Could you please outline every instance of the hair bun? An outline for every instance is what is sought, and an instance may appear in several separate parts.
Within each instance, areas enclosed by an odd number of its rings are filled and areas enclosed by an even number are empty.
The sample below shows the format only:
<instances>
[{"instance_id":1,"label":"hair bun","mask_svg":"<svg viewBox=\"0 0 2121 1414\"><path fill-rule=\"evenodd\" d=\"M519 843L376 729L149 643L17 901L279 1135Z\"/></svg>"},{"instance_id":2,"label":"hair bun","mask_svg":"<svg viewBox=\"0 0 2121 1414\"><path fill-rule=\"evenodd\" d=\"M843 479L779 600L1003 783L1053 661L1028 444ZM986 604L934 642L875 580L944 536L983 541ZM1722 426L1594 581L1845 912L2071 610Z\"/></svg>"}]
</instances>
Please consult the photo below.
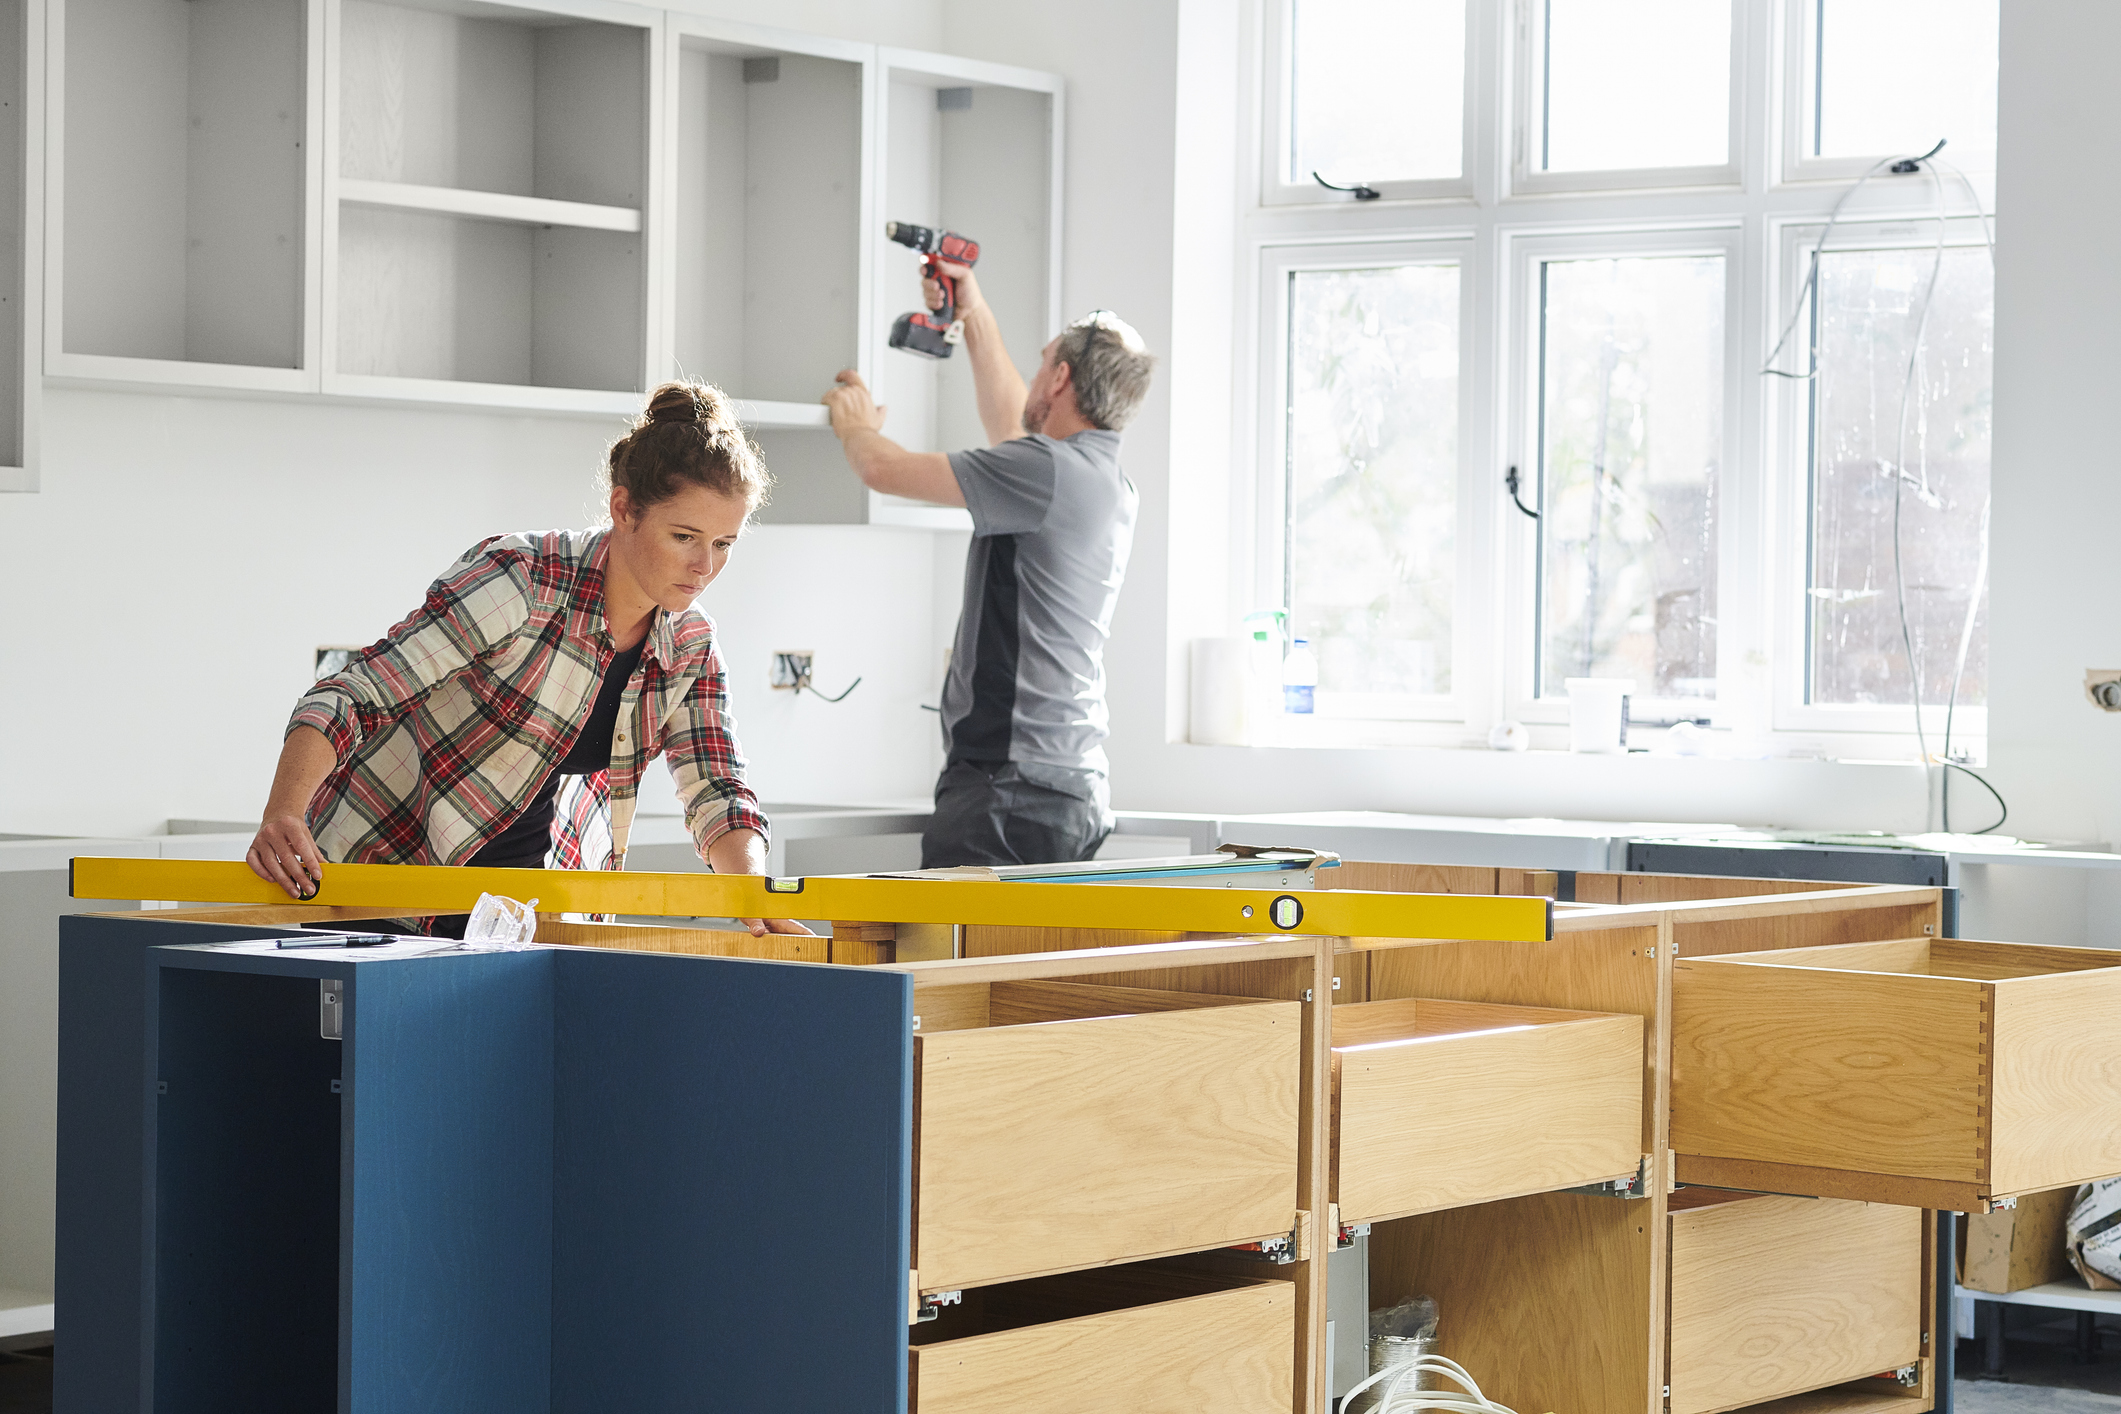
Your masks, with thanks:
<instances>
[{"instance_id":1,"label":"hair bun","mask_svg":"<svg viewBox=\"0 0 2121 1414\"><path fill-rule=\"evenodd\" d=\"M737 425L726 397L718 388L705 383L671 382L659 386L651 396L640 425L671 423L699 426L711 433L734 429Z\"/></svg>"}]
</instances>

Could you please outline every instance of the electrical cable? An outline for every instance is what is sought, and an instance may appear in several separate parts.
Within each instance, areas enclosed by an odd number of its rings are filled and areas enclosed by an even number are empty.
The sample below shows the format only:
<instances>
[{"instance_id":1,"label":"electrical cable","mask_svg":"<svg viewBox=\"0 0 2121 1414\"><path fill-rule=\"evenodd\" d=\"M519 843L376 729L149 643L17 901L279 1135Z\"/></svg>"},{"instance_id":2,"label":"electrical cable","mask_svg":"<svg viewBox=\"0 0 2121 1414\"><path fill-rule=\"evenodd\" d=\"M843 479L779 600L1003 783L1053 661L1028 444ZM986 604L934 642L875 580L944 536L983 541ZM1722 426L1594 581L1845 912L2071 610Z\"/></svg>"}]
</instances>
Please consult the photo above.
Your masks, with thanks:
<instances>
[{"instance_id":1,"label":"electrical cable","mask_svg":"<svg viewBox=\"0 0 2121 1414\"><path fill-rule=\"evenodd\" d=\"M1975 187L1960 169L1937 158L1947 143L1942 138L1925 155L1881 158L1834 205L1824 231L1812 250L1807 276L1786 322L1761 371L1765 375L1805 381L1816 380L1819 368L1816 340L1809 352L1808 368L1800 374L1773 368L1806 308L1817 298L1821 259L1845 205L1881 170L1904 175L1927 169L1933 185L1937 239L1903 382L1891 475L1894 481L1892 540L1896 609L1909 671L1918 748L1925 767L1933 763L1946 767L1939 784L1942 827L1950 832L1949 773L1954 770L1973 777L1994 797L2002 813L1997 822L1976 833L1992 833L2008 819L2008 806L1994 786L1971 769L1949 759L1956 706L1988 566L1987 535L1991 501L1983 501L1980 557L1962 629L1945 715L1943 753L1932 757L1922 716L1920 660L1915 650L1908 610L1903 562L1902 512L1909 477L1905 463L1908 411L1920 369L1921 352L1940 276L1949 227L1941 169L1950 173L1964 189L1980 223L1992 268L1994 259L1994 233ZM1928 483L1926 454L1917 481L1919 498L1936 509L1942 503Z\"/></svg>"},{"instance_id":2,"label":"electrical cable","mask_svg":"<svg viewBox=\"0 0 2121 1414\"><path fill-rule=\"evenodd\" d=\"M1403 1364L1394 1365L1370 1376L1347 1392L1340 1407L1352 1408L1357 1395L1387 1380L1380 1400L1366 1414L1417 1414L1421 1411L1441 1411L1445 1414L1516 1414L1512 1409L1486 1398L1468 1372L1455 1362L1438 1355L1423 1355ZM1413 1389L1406 1382L1425 1372L1440 1375L1461 1386L1463 1392Z\"/></svg>"}]
</instances>

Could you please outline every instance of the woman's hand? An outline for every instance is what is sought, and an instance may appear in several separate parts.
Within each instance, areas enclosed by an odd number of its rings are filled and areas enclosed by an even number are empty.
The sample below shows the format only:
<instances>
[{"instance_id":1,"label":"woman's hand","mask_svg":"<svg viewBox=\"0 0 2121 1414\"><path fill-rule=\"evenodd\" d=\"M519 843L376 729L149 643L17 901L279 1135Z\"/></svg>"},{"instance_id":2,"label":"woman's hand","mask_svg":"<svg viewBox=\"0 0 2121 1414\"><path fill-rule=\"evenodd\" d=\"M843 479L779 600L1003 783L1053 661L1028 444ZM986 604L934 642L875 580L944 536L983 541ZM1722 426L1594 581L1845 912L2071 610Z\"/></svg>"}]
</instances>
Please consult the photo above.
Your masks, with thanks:
<instances>
[{"instance_id":1,"label":"woman's hand","mask_svg":"<svg viewBox=\"0 0 2121 1414\"><path fill-rule=\"evenodd\" d=\"M306 810L336 762L336 753L326 738L312 726L297 726L286 736L260 828L245 859L252 870L262 878L284 887L291 896L305 900L315 895L321 885L323 858L306 824Z\"/></svg>"},{"instance_id":2,"label":"woman's hand","mask_svg":"<svg viewBox=\"0 0 2121 1414\"><path fill-rule=\"evenodd\" d=\"M740 874L763 875L766 859L764 841L757 832L749 829L732 829L715 838L706 852L706 862L717 874ZM817 936L800 923L790 919L739 918L755 938L773 934Z\"/></svg>"},{"instance_id":3,"label":"woman's hand","mask_svg":"<svg viewBox=\"0 0 2121 1414\"><path fill-rule=\"evenodd\" d=\"M294 813L267 819L256 835L246 857L249 867L262 878L281 886L294 898L307 900L320 889L323 871L321 854L302 816Z\"/></svg>"}]
</instances>

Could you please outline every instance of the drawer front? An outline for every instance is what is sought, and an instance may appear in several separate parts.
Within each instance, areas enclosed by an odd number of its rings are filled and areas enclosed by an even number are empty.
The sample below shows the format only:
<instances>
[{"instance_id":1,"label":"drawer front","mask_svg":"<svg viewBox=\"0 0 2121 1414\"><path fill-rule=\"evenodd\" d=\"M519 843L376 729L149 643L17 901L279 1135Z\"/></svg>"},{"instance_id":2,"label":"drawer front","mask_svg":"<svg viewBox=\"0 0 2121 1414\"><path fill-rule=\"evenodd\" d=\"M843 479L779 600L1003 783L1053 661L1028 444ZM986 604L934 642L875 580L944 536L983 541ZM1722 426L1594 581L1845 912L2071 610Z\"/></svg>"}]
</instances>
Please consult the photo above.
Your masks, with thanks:
<instances>
[{"instance_id":1,"label":"drawer front","mask_svg":"<svg viewBox=\"0 0 2121 1414\"><path fill-rule=\"evenodd\" d=\"M1186 1414L1212 1409L1217 1414L1290 1414L1294 1393L1295 1283L1275 1281L1234 1290L917 1347L910 1352L913 1414Z\"/></svg>"},{"instance_id":2,"label":"drawer front","mask_svg":"<svg viewBox=\"0 0 2121 1414\"><path fill-rule=\"evenodd\" d=\"M1271 1002L939 1034L918 1037L916 1266L921 1290L933 1292L1287 1234L1294 1222L1300 1132L1301 1005Z\"/></svg>"},{"instance_id":3,"label":"drawer front","mask_svg":"<svg viewBox=\"0 0 2121 1414\"><path fill-rule=\"evenodd\" d=\"M1372 1221L1634 1175L1641 1161L1642 1021L1636 1016L1607 1016L1341 1051L1335 1057L1335 1190L1343 1221Z\"/></svg>"},{"instance_id":4,"label":"drawer front","mask_svg":"<svg viewBox=\"0 0 2121 1414\"><path fill-rule=\"evenodd\" d=\"M1761 1197L1671 1214L1670 1414L1712 1414L1906 1366L1920 1359L1923 1286L1923 1212L1918 1209L1826 1199Z\"/></svg>"},{"instance_id":5,"label":"drawer front","mask_svg":"<svg viewBox=\"0 0 2121 1414\"><path fill-rule=\"evenodd\" d=\"M2121 972L2106 954L2014 944L1917 939L1730 957L1682 959L1674 963L1671 1137L1680 1181L1969 1210L1992 1198L2069 1185L2121 1172Z\"/></svg>"}]
</instances>

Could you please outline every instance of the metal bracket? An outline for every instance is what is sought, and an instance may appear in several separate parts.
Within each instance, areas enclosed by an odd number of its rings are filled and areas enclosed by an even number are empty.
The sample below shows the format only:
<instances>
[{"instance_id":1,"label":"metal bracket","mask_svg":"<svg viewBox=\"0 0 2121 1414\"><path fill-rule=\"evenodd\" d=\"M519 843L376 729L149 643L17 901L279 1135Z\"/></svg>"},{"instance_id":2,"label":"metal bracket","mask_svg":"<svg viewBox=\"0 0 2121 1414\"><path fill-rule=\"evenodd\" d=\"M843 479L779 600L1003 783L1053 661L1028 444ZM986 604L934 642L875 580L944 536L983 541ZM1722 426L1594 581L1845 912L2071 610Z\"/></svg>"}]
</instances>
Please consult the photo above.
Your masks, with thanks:
<instances>
[{"instance_id":1,"label":"metal bracket","mask_svg":"<svg viewBox=\"0 0 2121 1414\"><path fill-rule=\"evenodd\" d=\"M1920 1383L1919 1365L1912 1363L1891 1371L1883 1372L1878 1378L1890 1379L1903 1388L1917 1388Z\"/></svg>"},{"instance_id":2,"label":"metal bracket","mask_svg":"<svg viewBox=\"0 0 2121 1414\"><path fill-rule=\"evenodd\" d=\"M1336 1229L1335 1250L1344 1250L1352 1247L1357 1239L1366 1238L1371 1235L1372 1227L1371 1223L1338 1223Z\"/></svg>"},{"instance_id":3,"label":"metal bracket","mask_svg":"<svg viewBox=\"0 0 2121 1414\"><path fill-rule=\"evenodd\" d=\"M2016 1196L2007 1196L1987 1199L1983 1200L1985 1205L1984 1211L1988 1212L2008 1210L2015 1210L2019 1204Z\"/></svg>"},{"instance_id":4,"label":"metal bracket","mask_svg":"<svg viewBox=\"0 0 2121 1414\"><path fill-rule=\"evenodd\" d=\"M319 1016L320 1038L330 1040L341 1040L343 1036L343 983L342 979L320 978L319 983Z\"/></svg>"},{"instance_id":5,"label":"metal bracket","mask_svg":"<svg viewBox=\"0 0 2121 1414\"><path fill-rule=\"evenodd\" d=\"M1650 1157L1645 1154L1636 1173L1630 1177L1567 1189L1563 1191L1591 1196L1615 1197L1623 1199L1640 1199L1650 1197L1650 1180L1651 1162Z\"/></svg>"},{"instance_id":6,"label":"metal bracket","mask_svg":"<svg viewBox=\"0 0 2121 1414\"><path fill-rule=\"evenodd\" d=\"M921 1296L918 1309L914 1318L914 1323L926 1323L938 1319L944 1306L962 1304L962 1290L951 1290Z\"/></svg>"},{"instance_id":7,"label":"metal bracket","mask_svg":"<svg viewBox=\"0 0 2121 1414\"><path fill-rule=\"evenodd\" d=\"M1278 1265L1288 1265L1298 1260L1300 1226L1291 1229L1288 1235L1268 1238L1256 1243L1242 1244L1230 1250Z\"/></svg>"}]
</instances>

